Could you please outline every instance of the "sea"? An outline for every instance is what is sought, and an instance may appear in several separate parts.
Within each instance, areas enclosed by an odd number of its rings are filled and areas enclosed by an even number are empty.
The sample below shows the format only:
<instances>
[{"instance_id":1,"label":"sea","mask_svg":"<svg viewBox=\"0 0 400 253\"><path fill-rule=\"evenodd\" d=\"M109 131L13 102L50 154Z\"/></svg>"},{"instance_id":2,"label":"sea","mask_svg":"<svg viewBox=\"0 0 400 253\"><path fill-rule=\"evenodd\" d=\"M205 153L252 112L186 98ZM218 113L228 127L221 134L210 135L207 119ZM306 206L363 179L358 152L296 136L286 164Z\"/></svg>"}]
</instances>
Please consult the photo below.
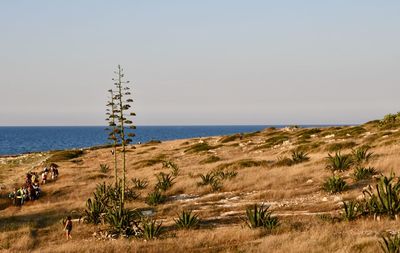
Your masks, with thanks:
<instances>
[{"instance_id":1,"label":"sea","mask_svg":"<svg viewBox=\"0 0 400 253\"><path fill-rule=\"evenodd\" d=\"M68 126L62 127L58 126L40 127L11 127L0 127L0 156L13 155L36 152L41 152L53 150L59 150L83 148L105 145L109 143L108 134L104 127L100 126ZM135 136L132 143L144 143L153 140L160 140L160 141L191 138L211 136L228 135L236 133L245 133L259 131L268 127L283 128L283 125L276 125L272 126L264 125L228 125L226 126L139 126L134 130ZM318 127L316 126L300 126L303 127Z\"/></svg>"}]
</instances>

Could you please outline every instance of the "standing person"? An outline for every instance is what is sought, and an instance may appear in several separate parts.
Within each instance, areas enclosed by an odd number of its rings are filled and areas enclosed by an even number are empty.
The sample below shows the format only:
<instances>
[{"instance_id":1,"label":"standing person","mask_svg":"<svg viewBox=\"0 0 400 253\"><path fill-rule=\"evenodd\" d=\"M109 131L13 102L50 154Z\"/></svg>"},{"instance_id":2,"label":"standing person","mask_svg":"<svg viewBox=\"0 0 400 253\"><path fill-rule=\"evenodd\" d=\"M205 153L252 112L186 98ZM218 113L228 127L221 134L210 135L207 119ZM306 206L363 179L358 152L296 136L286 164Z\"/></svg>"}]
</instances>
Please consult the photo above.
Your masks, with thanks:
<instances>
[{"instance_id":1,"label":"standing person","mask_svg":"<svg viewBox=\"0 0 400 253\"><path fill-rule=\"evenodd\" d=\"M45 171L43 171L42 176L42 184L46 184L47 176L47 172Z\"/></svg>"},{"instance_id":2,"label":"standing person","mask_svg":"<svg viewBox=\"0 0 400 253\"><path fill-rule=\"evenodd\" d=\"M64 231L65 229L66 235L67 240L72 239L71 233L72 229L72 222L71 218L72 220L71 216L68 216L66 221L65 224Z\"/></svg>"}]
</instances>

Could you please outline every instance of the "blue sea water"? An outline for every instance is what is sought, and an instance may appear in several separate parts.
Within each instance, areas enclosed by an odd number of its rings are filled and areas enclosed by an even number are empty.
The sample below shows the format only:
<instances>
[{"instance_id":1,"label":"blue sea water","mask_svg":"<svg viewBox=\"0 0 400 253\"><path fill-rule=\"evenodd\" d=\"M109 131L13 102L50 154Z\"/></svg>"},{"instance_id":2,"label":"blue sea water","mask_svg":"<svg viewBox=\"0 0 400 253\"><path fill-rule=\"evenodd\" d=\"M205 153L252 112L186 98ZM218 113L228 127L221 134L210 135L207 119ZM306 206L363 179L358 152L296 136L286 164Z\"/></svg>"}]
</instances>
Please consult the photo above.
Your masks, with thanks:
<instances>
[{"instance_id":1,"label":"blue sea water","mask_svg":"<svg viewBox=\"0 0 400 253\"><path fill-rule=\"evenodd\" d=\"M108 143L105 127L99 126L91 126L89 127L0 127L0 155L10 155L31 152L90 147L92 146L103 145ZM166 140L179 139L220 135L224 135L242 132L251 132L263 129L266 126L140 126L133 132L137 135L133 139L133 143L141 142L143 143L152 140Z\"/></svg>"},{"instance_id":2,"label":"blue sea water","mask_svg":"<svg viewBox=\"0 0 400 253\"><path fill-rule=\"evenodd\" d=\"M82 148L107 144L108 142L105 127L96 126L86 127L0 127L0 155L11 155L32 152L78 148ZM235 133L241 133L258 131L270 126L255 125L243 126L234 125L236 126L140 126L134 131L137 136L133 139L133 143L141 142L143 143L152 140L168 140L223 135L227 135ZM284 126L273 126L279 128Z\"/></svg>"}]
</instances>

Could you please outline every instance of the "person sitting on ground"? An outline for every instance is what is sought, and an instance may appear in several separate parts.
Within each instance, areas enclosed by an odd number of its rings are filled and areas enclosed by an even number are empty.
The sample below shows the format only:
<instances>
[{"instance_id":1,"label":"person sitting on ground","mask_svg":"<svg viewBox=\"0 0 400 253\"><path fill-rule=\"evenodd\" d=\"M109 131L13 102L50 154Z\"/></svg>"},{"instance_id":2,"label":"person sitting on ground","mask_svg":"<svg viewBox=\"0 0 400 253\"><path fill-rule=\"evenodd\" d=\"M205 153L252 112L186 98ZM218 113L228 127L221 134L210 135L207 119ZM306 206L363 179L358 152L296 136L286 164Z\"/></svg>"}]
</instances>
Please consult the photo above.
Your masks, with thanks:
<instances>
[{"instance_id":1,"label":"person sitting on ground","mask_svg":"<svg viewBox=\"0 0 400 253\"><path fill-rule=\"evenodd\" d=\"M65 224L64 230L66 231L66 236L67 240L72 239L71 233L72 229L72 222L71 218L72 220L71 216L68 216L66 221Z\"/></svg>"},{"instance_id":2,"label":"person sitting on ground","mask_svg":"<svg viewBox=\"0 0 400 253\"><path fill-rule=\"evenodd\" d=\"M39 185L36 183L35 183L32 185L34 190L35 199L39 199L39 198L41 191Z\"/></svg>"}]
</instances>

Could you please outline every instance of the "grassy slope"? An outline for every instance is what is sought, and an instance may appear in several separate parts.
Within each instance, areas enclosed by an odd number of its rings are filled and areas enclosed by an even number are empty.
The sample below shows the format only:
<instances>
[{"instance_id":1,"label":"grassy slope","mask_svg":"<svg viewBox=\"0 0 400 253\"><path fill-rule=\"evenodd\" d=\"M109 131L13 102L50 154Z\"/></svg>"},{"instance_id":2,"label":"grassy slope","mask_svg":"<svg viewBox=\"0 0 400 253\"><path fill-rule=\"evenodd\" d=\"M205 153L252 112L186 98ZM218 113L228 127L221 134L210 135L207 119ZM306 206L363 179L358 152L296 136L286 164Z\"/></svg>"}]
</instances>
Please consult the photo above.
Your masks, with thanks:
<instances>
[{"instance_id":1,"label":"grassy slope","mask_svg":"<svg viewBox=\"0 0 400 253\"><path fill-rule=\"evenodd\" d=\"M21 208L7 205L4 195L17 183L22 183L25 172L40 167L40 163L52 154L33 154L15 158L1 159L0 176L3 186L0 202L0 250L15 252L33 251L42 252L91 252L118 252L131 251L148 252L171 251L235 252L239 251L256 252L378 252L379 233L388 230L398 230L400 226L397 222L388 220L374 221L370 219L363 219L352 222L331 223L320 219L317 215L325 213L339 214L341 199L353 199L360 195L363 187L373 184L373 180L356 183L350 177L351 171L342 173L351 188L342 194L330 195L321 190L321 184L331 173L325 169L327 152L343 148L342 153L350 153L350 148L368 144L377 156L367 165L374 166L380 173L387 174L392 170L399 175L400 163L399 151L400 131L396 128L383 130L372 123L357 127L325 128L320 130L310 129L287 129L277 130L267 129L258 133L229 137L215 137L172 141L149 145L138 145L128 153L128 178L138 177L148 179L151 183L142 193L139 199L128 204L130 208L148 207L143 200L155 184L155 174L169 169L163 169L160 161L164 159L174 161L181 169L174 185L166 194L171 197L166 203L155 208L156 216L169 229L160 240L148 242L132 240L99 241L91 235L97 228L88 225L75 223L72 242L65 241L60 220L68 214L78 217L85 206L85 202L97 184L105 180L112 182L112 170L109 176L100 173L99 164L106 163L113 167L110 149L87 150L82 157L60 162L60 180L43 186L44 196L38 201L26 205ZM281 226L270 235L260 230L251 230L243 226L242 218L247 204L269 202L273 211L281 217ZM208 187L197 187L199 173L205 173L217 168L239 171L237 177L229 181L224 181L222 192L212 193ZM192 231L179 231L173 228L173 219L178 211L184 209L192 209L203 219L200 229ZM289 167L275 165L278 158L287 155L295 148L307 150L310 155L310 161ZM205 163L210 156L217 156L220 160L214 158Z\"/></svg>"}]
</instances>

